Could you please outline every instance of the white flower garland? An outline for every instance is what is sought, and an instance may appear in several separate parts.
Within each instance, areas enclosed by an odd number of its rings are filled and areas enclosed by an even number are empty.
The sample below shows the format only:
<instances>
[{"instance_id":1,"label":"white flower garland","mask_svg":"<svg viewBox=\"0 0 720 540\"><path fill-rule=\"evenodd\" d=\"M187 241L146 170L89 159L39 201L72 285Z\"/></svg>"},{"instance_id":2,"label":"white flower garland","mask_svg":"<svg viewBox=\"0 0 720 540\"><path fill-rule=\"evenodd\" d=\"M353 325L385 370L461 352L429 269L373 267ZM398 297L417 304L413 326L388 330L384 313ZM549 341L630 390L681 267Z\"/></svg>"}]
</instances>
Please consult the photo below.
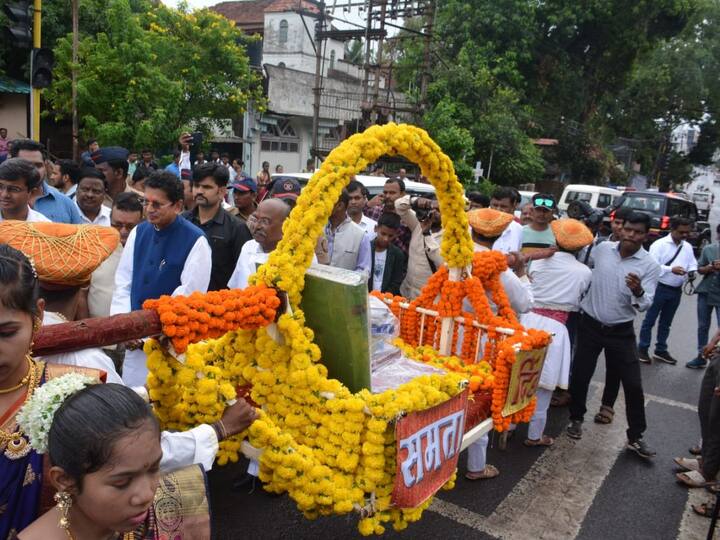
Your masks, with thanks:
<instances>
[{"instance_id":1,"label":"white flower garland","mask_svg":"<svg viewBox=\"0 0 720 540\"><path fill-rule=\"evenodd\" d=\"M28 437L33 448L38 453L43 455L47 450L49 432L55 413L66 399L87 386L97 381L91 377L77 373L70 373L53 379L36 389L32 396L23 406L17 415L17 421L22 430Z\"/></svg>"}]
</instances>

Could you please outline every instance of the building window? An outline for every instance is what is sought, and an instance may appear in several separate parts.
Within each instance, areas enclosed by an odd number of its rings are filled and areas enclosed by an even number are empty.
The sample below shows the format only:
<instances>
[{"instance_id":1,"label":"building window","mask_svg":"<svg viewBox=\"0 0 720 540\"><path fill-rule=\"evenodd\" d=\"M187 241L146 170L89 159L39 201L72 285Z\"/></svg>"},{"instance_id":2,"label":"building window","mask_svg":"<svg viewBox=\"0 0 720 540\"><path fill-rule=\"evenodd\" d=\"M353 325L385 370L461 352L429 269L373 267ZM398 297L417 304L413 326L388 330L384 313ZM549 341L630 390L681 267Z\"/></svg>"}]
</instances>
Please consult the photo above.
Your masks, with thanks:
<instances>
[{"instance_id":1,"label":"building window","mask_svg":"<svg viewBox=\"0 0 720 540\"><path fill-rule=\"evenodd\" d=\"M297 153L299 150L299 139L288 119L279 119L275 125L266 125L266 130L261 137L261 151L286 152Z\"/></svg>"},{"instance_id":2,"label":"building window","mask_svg":"<svg viewBox=\"0 0 720 540\"><path fill-rule=\"evenodd\" d=\"M284 19L280 21L279 30L279 42L282 43L286 43L288 39L288 24L287 20L284 20Z\"/></svg>"},{"instance_id":3,"label":"building window","mask_svg":"<svg viewBox=\"0 0 720 540\"><path fill-rule=\"evenodd\" d=\"M333 50L331 50L330 57L330 62L329 69L331 69L331 70L335 68L335 56L336 58L335 51Z\"/></svg>"}]
</instances>

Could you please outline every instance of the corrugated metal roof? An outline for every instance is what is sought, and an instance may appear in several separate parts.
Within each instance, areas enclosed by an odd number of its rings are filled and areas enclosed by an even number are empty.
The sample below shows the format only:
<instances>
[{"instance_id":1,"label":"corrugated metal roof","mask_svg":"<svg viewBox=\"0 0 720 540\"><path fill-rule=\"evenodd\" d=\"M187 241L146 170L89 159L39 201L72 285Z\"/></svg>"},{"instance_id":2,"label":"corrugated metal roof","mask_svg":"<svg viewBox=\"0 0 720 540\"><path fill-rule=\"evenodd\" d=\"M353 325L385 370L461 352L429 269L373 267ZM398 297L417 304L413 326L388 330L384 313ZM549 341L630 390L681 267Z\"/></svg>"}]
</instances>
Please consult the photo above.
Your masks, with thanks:
<instances>
[{"instance_id":1,"label":"corrugated metal roof","mask_svg":"<svg viewBox=\"0 0 720 540\"><path fill-rule=\"evenodd\" d=\"M0 76L0 93L9 93L30 94L30 85L21 81L5 77Z\"/></svg>"}]
</instances>

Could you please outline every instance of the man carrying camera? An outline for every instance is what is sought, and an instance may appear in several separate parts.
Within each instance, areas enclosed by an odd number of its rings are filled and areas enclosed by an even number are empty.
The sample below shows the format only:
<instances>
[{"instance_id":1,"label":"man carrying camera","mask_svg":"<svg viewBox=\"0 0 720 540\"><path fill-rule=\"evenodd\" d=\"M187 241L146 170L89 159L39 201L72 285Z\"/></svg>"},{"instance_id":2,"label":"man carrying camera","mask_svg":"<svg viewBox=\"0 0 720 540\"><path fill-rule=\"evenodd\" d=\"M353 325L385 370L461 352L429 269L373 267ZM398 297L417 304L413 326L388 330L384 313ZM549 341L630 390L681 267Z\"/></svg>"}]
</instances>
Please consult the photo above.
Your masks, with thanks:
<instances>
[{"instance_id":1,"label":"man carrying camera","mask_svg":"<svg viewBox=\"0 0 720 540\"><path fill-rule=\"evenodd\" d=\"M720 242L716 242L704 248L697 263L698 273L704 276L697 288L698 344L698 356L687 363L686 367L693 369L704 369L708 363L707 359L703 356L703 349L708 342L710 328L713 311L715 311L718 322L720 322ZM720 236L720 224L715 232Z\"/></svg>"},{"instance_id":2,"label":"man carrying camera","mask_svg":"<svg viewBox=\"0 0 720 540\"><path fill-rule=\"evenodd\" d=\"M409 243L407 273L400 289L401 295L410 300L419 296L421 290L428 280L443 263L440 248L442 237L441 221L437 201L430 199L406 195L395 200L394 204L397 213L400 217L403 224L411 230L411 238Z\"/></svg>"},{"instance_id":3,"label":"man carrying camera","mask_svg":"<svg viewBox=\"0 0 720 540\"><path fill-rule=\"evenodd\" d=\"M687 275L697 270L697 262L694 256L692 247L686 240L691 231L692 219L674 215L670 221L671 233L653 242L649 250L650 255L661 265L661 272L655 296L642 324L639 339L639 361L646 363L652 362L648 352L651 340L652 329L659 316L656 344L653 358L672 365L678 361L669 354L667 344L670 328L682 296L682 288Z\"/></svg>"}]
</instances>

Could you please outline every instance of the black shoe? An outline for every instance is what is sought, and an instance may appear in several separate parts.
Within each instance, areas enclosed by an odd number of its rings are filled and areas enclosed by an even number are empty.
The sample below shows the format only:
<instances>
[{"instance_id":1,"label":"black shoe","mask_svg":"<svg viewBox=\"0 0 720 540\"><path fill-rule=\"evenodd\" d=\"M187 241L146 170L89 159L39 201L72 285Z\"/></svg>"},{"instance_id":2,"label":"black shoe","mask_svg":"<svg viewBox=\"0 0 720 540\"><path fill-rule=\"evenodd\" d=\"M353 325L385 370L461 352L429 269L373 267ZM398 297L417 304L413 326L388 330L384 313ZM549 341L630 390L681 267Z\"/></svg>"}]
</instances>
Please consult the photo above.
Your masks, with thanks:
<instances>
[{"instance_id":1,"label":"black shoe","mask_svg":"<svg viewBox=\"0 0 720 540\"><path fill-rule=\"evenodd\" d=\"M628 441L627 445L627 449L633 451L643 458L649 459L655 457L656 452L649 448L645 442L641 439L638 439L634 441Z\"/></svg>"},{"instance_id":2,"label":"black shoe","mask_svg":"<svg viewBox=\"0 0 720 540\"><path fill-rule=\"evenodd\" d=\"M582 421L575 420L571 420L570 424L566 429L568 436L579 441L582 437Z\"/></svg>"},{"instance_id":3,"label":"black shoe","mask_svg":"<svg viewBox=\"0 0 720 540\"><path fill-rule=\"evenodd\" d=\"M648 349L639 349L639 360L640 362L649 364L651 363L651 359L648 353Z\"/></svg>"},{"instance_id":4,"label":"black shoe","mask_svg":"<svg viewBox=\"0 0 720 540\"><path fill-rule=\"evenodd\" d=\"M660 361L673 365L677 364L677 360L672 357L667 351L659 352L655 351L653 358Z\"/></svg>"}]
</instances>

